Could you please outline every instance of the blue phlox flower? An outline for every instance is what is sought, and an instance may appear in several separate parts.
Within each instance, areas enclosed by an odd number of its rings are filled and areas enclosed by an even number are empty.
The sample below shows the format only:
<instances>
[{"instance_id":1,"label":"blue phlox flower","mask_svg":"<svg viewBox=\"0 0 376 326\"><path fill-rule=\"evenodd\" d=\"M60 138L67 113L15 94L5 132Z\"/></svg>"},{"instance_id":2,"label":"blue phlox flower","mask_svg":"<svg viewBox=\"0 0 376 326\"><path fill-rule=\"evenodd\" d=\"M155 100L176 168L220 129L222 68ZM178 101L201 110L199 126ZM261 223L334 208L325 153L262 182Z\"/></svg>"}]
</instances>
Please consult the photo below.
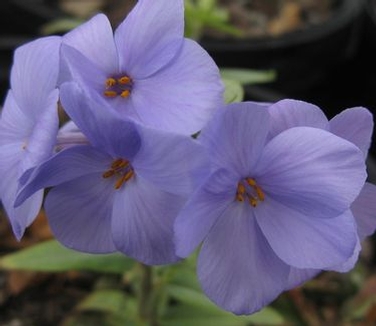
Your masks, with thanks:
<instances>
[{"instance_id":1,"label":"blue phlox flower","mask_svg":"<svg viewBox=\"0 0 376 326\"><path fill-rule=\"evenodd\" d=\"M18 198L17 205L41 188L52 187L45 199L45 209L52 230L57 239L66 246L77 250L94 253L106 253L118 250L146 264L161 264L170 263L177 260L173 240L173 223L179 211L189 195L207 172L208 164L206 152L195 140L188 136L169 133L148 128L132 122L120 119L115 115L105 111L101 105L85 97L85 93L74 83L65 83L61 90L61 102L72 120L87 138L90 144L68 147L33 170L26 173L21 181L24 185Z\"/></svg>"},{"instance_id":2,"label":"blue phlox flower","mask_svg":"<svg viewBox=\"0 0 376 326\"><path fill-rule=\"evenodd\" d=\"M88 96L102 105L104 110L113 110L123 117L131 118L154 128L186 134L192 134L200 130L214 112L223 102L223 87L217 66L204 49L194 41L184 38L184 0L166 1L140 0L122 23L113 32L110 23L105 15L99 14L86 23L66 34L63 39L62 56L63 62L62 81L73 81L79 84Z\"/></svg>"},{"instance_id":3,"label":"blue phlox flower","mask_svg":"<svg viewBox=\"0 0 376 326\"><path fill-rule=\"evenodd\" d=\"M310 123L278 130L267 105L248 102L226 106L203 130L199 138L208 151L212 162L212 172L202 186L193 194L177 217L175 224L175 238L178 256L186 257L202 242L198 260L198 276L203 289L209 298L223 308L237 314L248 314L253 313L272 301L286 288L298 285L321 270L344 264L352 257L359 243L356 224L350 207L361 191L366 178L364 156L360 149L350 142ZM296 117L289 115L281 123L287 124Z\"/></svg>"},{"instance_id":4,"label":"blue phlox flower","mask_svg":"<svg viewBox=\"0 0 376 326\"><path fill-rule=\"evenodd\" d=\"M8 216L17 239L21 238L25 229L34 219L40 210L43 194L42 190L37 192L20 206L14 209L14 203L19 184L18 180L25 171L35 166L50 156L55 143L58 126L57 104L59 95L57 84L59 69L59 53L61 41L61 37L45 37L29 43L18 48L15 52L13 65L11 71L11 88L8 92L4 105L0 121L0 176L1 180L0 191L1 200Z\"/></svg>"}]
</instances>

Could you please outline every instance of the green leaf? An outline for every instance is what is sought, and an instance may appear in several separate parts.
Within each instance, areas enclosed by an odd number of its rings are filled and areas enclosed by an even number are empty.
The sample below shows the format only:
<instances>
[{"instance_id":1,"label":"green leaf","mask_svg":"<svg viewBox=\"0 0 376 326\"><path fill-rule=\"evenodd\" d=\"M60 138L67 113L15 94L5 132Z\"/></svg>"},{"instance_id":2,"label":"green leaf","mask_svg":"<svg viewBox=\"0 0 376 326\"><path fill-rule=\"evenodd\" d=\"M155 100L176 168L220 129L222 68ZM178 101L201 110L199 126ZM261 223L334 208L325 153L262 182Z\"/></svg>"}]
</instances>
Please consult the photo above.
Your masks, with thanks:
<instances>
[{"instance_id":1,"label":"green leaf","mask_svg":"<svg viewBox=\"0 0 376 326\"><path fill-rule=\"evenodd\" d=\"M242 86L239 82L233 80L227 79L223 79L224 84L225 86L224 99L227 104L237 102L241 102L244 98L244 90Z\"/></svg>"},{"instance_id":2,"label":"green leaf","mask_svg":"<svg viewBox=\"0 0 376 326\"><path fill-rule=\"evenodd\" d=\"M74 315L70 316L64 321L63 326L90 326L94 325L99 326L140 326L145 324L140 321L138 321L136 303L134 298L126 297L126 293L120 290L108 289L103 290L99 290L92 293L88 296L76 307Z\"/></svg>"},{"instance_id":3,"label":"green leaf","mask_svg":"<svg viewBox=\"0 0 376 326\"><path fill-rule=\"evenodd\" d=\"M124 292L119 290L109 289L102 290L96 291L92 293L83 301L78 305L77 310L80 311L96 311L106 313L116 314L125 310L126 306L126 297Z\"/></svg>"},{"instance_id":4,"label":"green leaf","mask_svg":"<svg viewBox=\"0 0 376 326\"><path fill-rule=\"evenodd\" d=\"M57 19L50 22L41 27L41 33L44 35L48 35L67 32L71 30L85 22L86 21L82 19L70 18L60 18L62 19Z\"/></svg>"},{"instance_id":5,"label":"green leaf","mask_svg":"<svg viewBox=\"0 0 376 326\"><path fill-rule=\"evenodd\" d=\"M274 70L259 70L245 69L225 68L221 68L220 70L222 78L229 80L233 80L238 82L243 85L248 84L255 84L271 82L276 79L276 74Z\"/></svg>"},{"instance_id":6,"label":"green leaf","mask_svg":"<svg viewBox=\"0 0 376 326\"><path fill-rule=\"evenodd\" d=\"M252 323L260 325L281 325L284 323L284 319L278 312L268 306L261 311L249 316L237 316L223 310L210 301L202 292L177 285L169 284L166 289L171 298L175 299L178 303L174 306L169 307L162 321L161 325L166 326L178 325L181 326L190 325L201 326L246 326Z\"/></svg>"},{"instance_id":7,"label":"green leaf","mask_svg":"<svg viewBox=\"0 0 376 326\"><path fill-rule=\"evenodd\" d=\"M122 274L133 266L134 262L133 260L119 253L111 254L103 254L97 255L78 252L64 247L54 240L51 240L17 252L5 256L0 259L0 268L8 270L22 270L46 272L61 272L71 270L82 270L109 273L117 273Z\"/></svg>"}]
</instances>

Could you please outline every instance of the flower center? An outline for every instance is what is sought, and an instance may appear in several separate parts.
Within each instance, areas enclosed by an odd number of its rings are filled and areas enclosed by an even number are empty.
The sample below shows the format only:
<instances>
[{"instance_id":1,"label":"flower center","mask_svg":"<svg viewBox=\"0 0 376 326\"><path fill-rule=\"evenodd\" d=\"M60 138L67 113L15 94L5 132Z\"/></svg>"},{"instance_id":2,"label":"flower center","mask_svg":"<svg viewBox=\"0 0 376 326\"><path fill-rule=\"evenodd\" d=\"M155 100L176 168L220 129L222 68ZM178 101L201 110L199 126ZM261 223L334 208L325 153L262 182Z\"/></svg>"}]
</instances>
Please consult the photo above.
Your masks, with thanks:
<instances>
[{"instance_id":1,"label":"flower center","mask_svg":"<svg viewBox=\"0 0 376 326\"><path fill-rule=\"evenodd\" d=\"M129 180L135 175L134 170L129 161L124 159L119 158L113 161L109 169L102 174L103 178L109 178L115 176L116 178L115 186L114 187L116 190L121 188L121 186Z\"/></svg>"},{"instance_id":2,"label":"flower center","mask_svg":"<svg viewBox=\"0 0 376 326\"><path fill-rule=\"evenodd\" d=\"M118 78L112 77L107 78L105 82L105 89L104 93L103 93L105 97L113 98L119 96L123 98L128 98L130 95L133 84L132 80L129 76L125 75L123 75Z\"/></svg>"},{"instance_id":3,"label":"flower center","mask_svg":"<svg viewBox=\"0 0 376 326\"><path fill-rule=\"evenodd\" d=\"M252 207L256 207L260 201L264 201L265 197L265 195L261 188L257 183L255 179L251 178L246 178L244 179L239 181L237 187L236 196L235 194L235 199L240 202L244 202L246 199Z\"/></svg>"}]
</instances>

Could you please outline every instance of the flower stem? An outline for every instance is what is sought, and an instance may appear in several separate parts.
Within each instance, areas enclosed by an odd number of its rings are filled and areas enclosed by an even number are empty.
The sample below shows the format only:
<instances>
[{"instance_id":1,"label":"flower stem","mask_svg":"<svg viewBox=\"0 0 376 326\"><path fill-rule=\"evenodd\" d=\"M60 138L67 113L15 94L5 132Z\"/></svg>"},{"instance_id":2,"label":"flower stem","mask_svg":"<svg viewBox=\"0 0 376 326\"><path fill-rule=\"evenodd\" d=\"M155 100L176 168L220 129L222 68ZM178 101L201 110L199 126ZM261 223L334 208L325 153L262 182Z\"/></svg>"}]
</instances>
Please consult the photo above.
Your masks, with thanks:
<instances>
[{"instance_id":1,"label":"flower stem","mask_svg":"<svg viewBox=\"0 0 376 326\"><path fill-rule=\"evenodd\" d=\"M138 312L141 320L149 322L149 326L157 326L157 322L155 318L153 306L154 302L153 297L153 271L151 266L143 265L145 264L140 263L140 284L138 302Z\"/></svg>"}]
</instances>

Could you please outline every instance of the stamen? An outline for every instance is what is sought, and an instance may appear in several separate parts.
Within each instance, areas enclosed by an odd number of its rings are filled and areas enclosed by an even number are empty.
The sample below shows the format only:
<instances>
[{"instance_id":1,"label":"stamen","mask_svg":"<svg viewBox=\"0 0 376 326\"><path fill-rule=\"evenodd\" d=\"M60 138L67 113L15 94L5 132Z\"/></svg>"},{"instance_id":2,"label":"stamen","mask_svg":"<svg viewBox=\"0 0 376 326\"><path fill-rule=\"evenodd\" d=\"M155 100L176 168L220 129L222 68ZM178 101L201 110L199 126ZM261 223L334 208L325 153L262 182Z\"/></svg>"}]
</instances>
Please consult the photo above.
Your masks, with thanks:
<instances>
[{"instance_id":1,"label":"stamen","mask_svg":"<svg viewBox=\"0 0 376 326\"><path fill-rule=\"evenodd\" d=\"M257 183L255 179L251 178L246 178L238 182L235 198L237 201L242 202L247 198L249 203L252 207L256 207L258 204L260 200L261 202L265 200L265 194L261 188Z\"/></svg>"},{"instance_id":2,"label":"stamen","mask_svg":"<svg viewBox=\"0 0 376 326\"><path fill-rule=\"evenodd\" d=\"M130 93L130 91L129 90L125 90L123 91L122 91L120 95L122 98L126 98L129 97Z\"/></svg>"},{"instance_id":3,"label":"stamen","mask_svg":"<svg viewBox=\"0 0 376 326\"><path fill-rule=\"evenodd\" d=\"M115 171L113 170L107 170L109 171L105 171L102 175L103 178L108 178L114 175L115 173Z\"/></svg>"},{"instance_id":4,"label":"stamen","mask_svg":"<svg viewBox=\"0 0 376 326\"><path fill-rule=\"evenodd\" d=\"M111 163L109 170L105 171L102 175L103 178L109 178L116 175L117 179L114 186L115 189L120 189L123 184L125 183L135 175L134 171L129 161L125 159L120 158L115 160Z\"/></svg>"},{"instance_id":5,"label":"stamen","mask_svg":"<svg viewBox=\"0 0 376 326\"><path fill-rule=\"evenodd\" d=\"M111 168L113 169L117 169L126 167L129 163L129 162L130 161L126 160L120 158L116 160L111 164Z\"/></svg>"},{"instance_id":6,"label":"stamen","mask_svg":"<svg viewBox=\"0 0 376 326\"><path fill-rule=\"evenodd\" d=\"M114 98L118 96L122 97L123 98L127 98L130 96L133 84L131 77L130 77L126 75L122 75L124 76L116 77L118 76L112 77L108 77L105 81L105 89L103 93L106 97L110 98Z\"/></svg>"},{"instance_id":7,"label":"stamen","mask_svg":"<svg viewBox=\"0 0 376 326\"><path fill-rule=\"evenodd\" d=\"M127 76L124 76L118 79L119 84L126 85L126 84L130 84L132 80L131 79L131 78Z\"/></svg>"},{"instance_id":8,"label":"stamen","mask_svg":"<svg viewBox=\"0 0 376 326\"><path fill-rule=\"evenodd\" d=\"M261 188L259 186L255 186L255 190L257 194L257 196L260 201L264 201L265 197L265 195Z\"/></svg>"},{"instance_id":9,"label":"stamen","mask_svg":"<svg viewBox=\"0 0 376 326\"><path fill-rule=\"evenodd\" d=\"M116 85L117 82L116 79L115 79L111 77L107 79L106 78L105 84L107 88L110 88Z\"/></svg>"},{"instance_id":10,"label":"stamen","mask_svg":"<svg viewBox=\"0 0 376 326\"><path fill-rule=\"evenodd\" d=\"M257 199L253 198L255 197L250 196L249 198L249 202L252 207L256 207L257 205Z\"/></svg>"},{"instance_id":11,"label":"stamen","mask_svg":"<svg viewBox=\"0 0 376 326\"><path fill-rule=\"evenodd\" d=\"M104 91L104 95L107 97L116 97L118 95L117 92L113 91Z\"/></svg>"},{"instance_id":12,"label":"stamen","mask_svg":"<svg viewBox=\"0 0 376 326\"><path fill-rule=\"evenodd\" d=\"M134 175L134 171L133 170L129 170L116 181L115 185L115 189L118 189Z\"/></svg>"}]
</instances>

